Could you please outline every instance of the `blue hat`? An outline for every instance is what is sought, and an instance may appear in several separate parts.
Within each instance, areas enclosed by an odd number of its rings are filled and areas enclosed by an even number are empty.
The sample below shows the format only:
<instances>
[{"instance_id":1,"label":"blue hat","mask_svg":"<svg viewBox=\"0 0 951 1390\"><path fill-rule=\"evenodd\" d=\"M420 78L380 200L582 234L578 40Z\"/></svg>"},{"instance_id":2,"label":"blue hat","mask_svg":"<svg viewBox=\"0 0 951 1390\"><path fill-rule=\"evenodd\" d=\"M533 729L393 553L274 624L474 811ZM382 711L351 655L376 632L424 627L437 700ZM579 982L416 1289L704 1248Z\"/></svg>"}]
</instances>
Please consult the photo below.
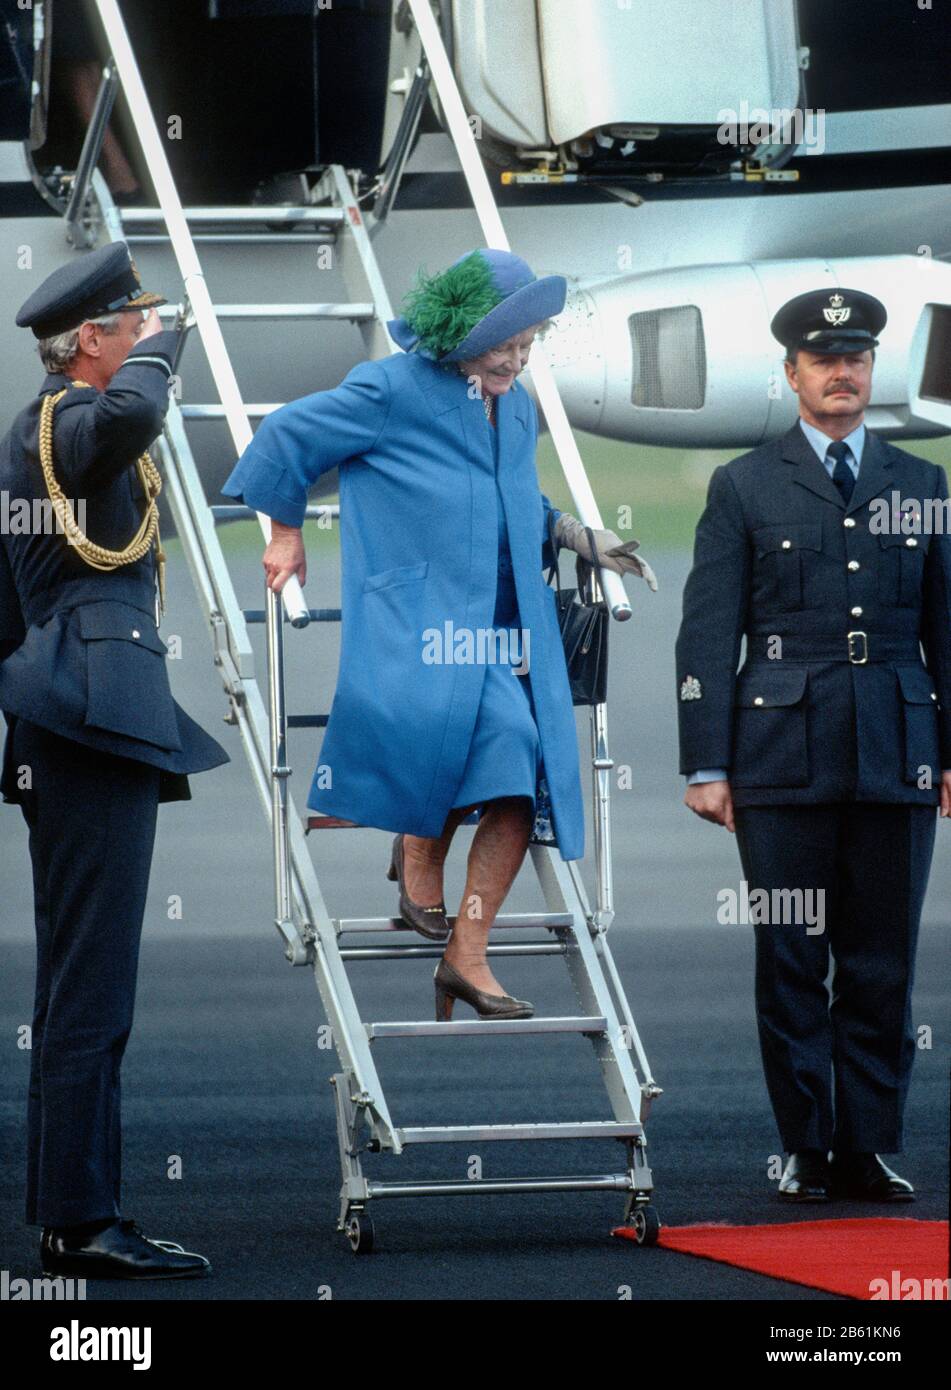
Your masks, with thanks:
<instances>
[{"instance_id":1,"label":"blue hat","mask_svg":"<svg viewBox=\"0 0 951 1390\"><path fill-rule=\"evenodd\" d=\"M403 302L404 316L388 322L389 332L400 347L443 364L475 358L520 332L563 311L567 290L566 278L557 274L538 278L524 260L513 253L492 248L480 248L457 259L446 271L428 278L420 273L419 283Z\"/></svg>"},{"instance_id":2,"label":"blue hat","mask_svg":"<svg viewBox=\"0 0 951 1390\"><path fill-rule=\"evenodd\" d=\"M16 325L31 328L37 338L47 338L74 328L88 320L121 310L142 309L168 302L162 296L142 290L140 276L125 242L119 240L77 257L52 272L29 297L16 316Z\"/></svg>"},{"instance_id":3,"label":"blue hat","mask_svg":"<svg viewBox=\"0 0 951 1390\"><path fill-rule=\"evenodd\" d=\"M871 349L878 345L878 336L887 321L887 310L877 298L863 292L842 288L811 291L797 296L783 305L771 322L771 332L787 350L802 349L822 355L839 355Z\"/></svg>"}]
</instances>

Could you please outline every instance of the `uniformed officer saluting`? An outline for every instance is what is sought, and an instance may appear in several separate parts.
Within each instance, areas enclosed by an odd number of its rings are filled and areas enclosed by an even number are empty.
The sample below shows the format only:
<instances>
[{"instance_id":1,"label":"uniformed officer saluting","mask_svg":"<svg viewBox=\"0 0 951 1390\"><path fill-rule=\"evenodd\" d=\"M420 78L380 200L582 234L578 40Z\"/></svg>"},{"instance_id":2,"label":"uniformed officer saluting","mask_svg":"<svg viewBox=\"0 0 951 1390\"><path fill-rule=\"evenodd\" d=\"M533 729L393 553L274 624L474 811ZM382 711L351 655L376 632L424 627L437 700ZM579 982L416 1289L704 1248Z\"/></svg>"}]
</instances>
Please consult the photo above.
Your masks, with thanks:
<instances>
[{"instance_id":1,"label":"uniformed officer saluting","mask_svg":"<svg viewBox=\"0 0 951 1390\"><path fill-rule=\"evenodd\" d=\"M913 1187L882 1164L876 1153L901 1151L903 1109L914 1052L910 1005L917 934L934 844L937 805L951 815L951 544L947 529L879 524L883 502L890 513L895 493L926 516L941 516L949 485L943 470L869 434L862 420L870 397L874 353L887 313L877 298L847 289L824 289L795 297L776 314L771 331L787 350L785 375L799 399L800 420L784 437L714 470L698 530L677 647L682 772L689 775L685 803L699 815L735 831L749 893L824 892L824 931L782 920L755 924L758 1027L767 1084L787 1159L778 1194L786 1201L825 1201L832 1195L884 1201L913 1200ZM831 1005L825 984L830 949L835 965ZM747 639L746 662L737 674L741 637Z\"/></svg>"},{"instance_id":2,"label":"uniformed officer saluting","mask_svg":"<svg viewBox=\"0 0 951 1390\"><path fill-rule=\"evenodd\" d=\"M0 535L0 706L9 724L0 789L5 801L20 804L30 832L37 942L37 970L28 1113L27 1221L42 1226L41 1255L44 1273L86 1277L184 1277L208 1272L206 1259L146 1240L120 1210L120 1063L132 1023L138 952L159 801L189 799L187 775L228 761L225 752L172 699L156 617L156 587L162 568L156 497L162 483L145 449L163 427L176 335L162 329L154 306L166 301L143 290L125 243L115 243L74 260L51 275L23 305L16 322L33 330L47 373L38 397L21 412L0 445L0 488L8 493L10 523ZM66 530L47 524L55 511Z\"/></svg>"}]
</instances>

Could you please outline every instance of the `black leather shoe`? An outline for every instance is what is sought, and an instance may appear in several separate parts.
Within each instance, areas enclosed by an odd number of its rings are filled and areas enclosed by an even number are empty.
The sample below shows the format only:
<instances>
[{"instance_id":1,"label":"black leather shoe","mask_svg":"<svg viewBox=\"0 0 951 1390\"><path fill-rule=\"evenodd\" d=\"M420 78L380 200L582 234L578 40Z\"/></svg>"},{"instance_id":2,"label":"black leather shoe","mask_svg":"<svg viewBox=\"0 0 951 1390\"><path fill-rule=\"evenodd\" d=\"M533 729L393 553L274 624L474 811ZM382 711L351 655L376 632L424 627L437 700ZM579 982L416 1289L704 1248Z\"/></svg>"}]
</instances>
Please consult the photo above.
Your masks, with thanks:
<instances>
[{"instance_id":1,"label":"black leather shoe","mask_svg":"<svg viewBox=\"0 0 951 1390\"><path fill-rule=\"evenodd\" d=\"M825 1154L818 1150L802 1150L790 1154L779 1185L778 1196L781 1201L801 1203L820 1203L830 1201L830 1168Z\"/></svg>"},{"instance_id":2,"label":"black leather shoe","mask_svg":"<svg viewBox=\"0 0 951 1390\"><path fill-rule=\"evenodd\" d=\"M833 1193L837 1196L873 1202L906 1202L916 1200L912 1185L888 1168L875 1153L850 1153L840 1155L833 1155L831 1167Z\"/></svg>"},{"instance_id":3,"label":"black leather shoe","mask_svg":"<svg viewBox=\"0 0 951 1390\"><path fill-rule=\"evenodd\" d=\"M200 1255L183 1250L172 1242L151 1241L144 1237L134 1221L127 1219L120 1219L94 1233L44 1228L41 1240L41 1259L43 1274L48 1277L66 1276L93 1279L155 1279L201 1277L211 1272L210 1262Z\"/></svg>"}]
</instances>

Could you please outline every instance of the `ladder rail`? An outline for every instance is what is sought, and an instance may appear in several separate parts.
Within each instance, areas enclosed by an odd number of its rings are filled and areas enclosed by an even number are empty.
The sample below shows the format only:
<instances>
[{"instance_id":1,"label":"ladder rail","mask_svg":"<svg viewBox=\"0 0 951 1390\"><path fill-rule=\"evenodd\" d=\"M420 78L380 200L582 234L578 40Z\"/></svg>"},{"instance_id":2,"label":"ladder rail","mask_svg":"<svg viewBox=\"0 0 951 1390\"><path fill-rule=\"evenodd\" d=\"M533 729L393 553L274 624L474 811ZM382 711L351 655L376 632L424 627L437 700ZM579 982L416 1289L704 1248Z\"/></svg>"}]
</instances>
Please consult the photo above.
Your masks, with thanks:
<instances>
[{"instance_id":1,"label":"ladder rail","mask_svg":"<svg viewBox=\"0 0 951 1390\"><path fill-rule=\"evenodd\" d=\"M487 244L498 249L511 249L455 78L429 0L408 0L447 123ZM530 357L532 376L558 458L580 519L584 525L599 529L603 527L603 522L542 343L535 343ZM625 621L631 617L632 610L619 575L607 570L604 575L603 589L609 609L616 620Z\"/></svg>"},{"instance_id":2,"label":"ladder rail","mask_svg":"<svg viewBox=\"0 0 951 1390\"><path fill-rule=\"evenodd\" d=\"M216 658L257 789L274 835L274 778L272 774L271 720L256 679L250 638L210 514L177 405L172 400L159 448L167 465L168 499L202 604L210 618ZM364 1032L351 1021L359 1016L350 984L339 958L335 929L326 907L292 798L285 791L281 833L286 846L287 878L283 888L289 926L278 910L276 920L292 964L315 964L319 954L323 969L315 969L315 980L341 1061L354 1077L358 1092L371 1098L368 1108L374 1135L382 1147L399 1152L399 1143Z\"/></svg>"},{"instance_id":3,"label":"ladder rail","mask_svg":"<svg viewBox=\"0 0 951 1390\"><path fill-rule=\"evenodd\" d=\"M84 222L84 215L90 183L96 169L119 85L119 74L111 60L103 68L99 89L84 140L64 214L67 227L67 239L76 247L93 245L94 233Z\"/></svg>"},{"instance_id":4,"label":"ladder rail","mask_svg":"<svg viewBox=\"0 0 951 1390\"><path fill-rule=\"evenodd\" d=\"M242 455L254 436L188 223L154 119L117 0L96 0L96 7L110 47L110 73L117 70L155 189L183 283L189 312L194 317L237 454ZM300 879L300 865L291 866L289 848L289 808L286 784L286 717L284 709L282 602L293 625L302 627L309 622L309 610L295 575L285 583L280 600L270 589L267 594L267 637L271 822L276 924L294 960L300 953L295 938L299 935L292 919L291 874ZM341 1052L351 1063L350 1072L365 1079L357 1094L367 1102L365 1110L379 1127L376 1136L389 1146L398 1146L368 1050L347 1019L358 1016L350 987L337 953L326 949L332 930L325 909L314 925L313 950L325 957L326 970L316 973L333 1026L339 1030ZM259 512L258 521L266 541L271 541L271 520ZM105 76L100 108L106 104L108 93Z\"/></svg>"},{"instance_id":5,"label":"ladder rail","mask_svg":"<svg viewBox=\"0 0 951 1390\"><path fill-rule=\"evenodd\" d=\"M270 711L266 707L256 678L253 647L186 434L180 406L172 396L157 449L164 468L169 505L201 606L208 618L215 657L254 782L271 823L273 844L277 843ZM293 801L285 794L280 812L282 851L288 865L275 918L291 963L314 965L315 981L341 1062L352 1078L379 1147L399 1153L402 1146L387 1105L365 1032L351 1021L360 1016L337 946L335 928L325 905ZM99 171L93 175L93 187L110 240L122 240L122 218ZM276 602L271 620L278 631Z\"/></svg>"},{"instance_id":6,"label":"ladder rail","mask_svg":"<svg viewBox=\"0 0 951 1390\"><path fill-rule=\"evenodd\" d=\"M354 1077L358 1092L371 1098L368 1110L375 1138L383 1148L401 1151L365 1034L350 1021L359 1015L349 981L337 959L336 934L327 911L299 825L292 798L286 800L288 834L289 892L294 922L303 923L303 932L295 926L283 934L287 958L296 965L314 965L315 983L333 1034L334 1045L342 1063ZM241 676L235 671L230 688L227 671L222 667L222 678L231 695L233 715L266 817L273 816L273 803L268 714L254 674ZM168 475L170 481L169 500L176 526L187 548L191 520L185 490L178 483L183 475L200 489L192 458L175 458ZM238 609L237 623L250 652L250 643ZM225 595L228 608L237 608L234 592ZM214 600L214 590L206 583L202 589ZM316 968L316 956L320 955L321 969ZM220 566L224 569L224 559L219 553Z\"/></svg>"},{"instance_id":7,"label":"ladder rail","mask_svg":"<svg viewBox=\"0 0 951 1390\"><path fill-rule=\"evenodd\" d=\"M395 316L384 280L371 244L370 232L347 176L341 165L334 164L329 167L315 186L313 193L314 198L328 197L343 210L346 234L337 245L335 264L351 299L358 300L366 294L375 307L375 318L356 321L368 358L374 359L391 354L398 348L386 325Z\"/></svg>"},{"instance_id":8,"label":"ladder rail","mask_svg":"<svg viewBox=\"0 0 951 1390\"><path fill-rule=\"evenodd\" d=\"M192 236L118 4L118 0L95 0L96 10L104 30L111 55L155 189L185 289L187 300L193 313L216 388L223 405L237 455L241 455L252 441L252 431ZM282 597L292 622L302 626L307 624L307 607L296 576L286 586ZM271 535L270 518L258 513L259 524L267 542Z\"/></svg>"},{"instance_id":9,"label":"ladder rail","mask_svg":"<svg viewBox=\"0 0 951 1390\"><path fill-rule=\"evenodd\" d=\"M611 989L601 970L594 940L602 934L589 925L591 918L576 861L565 862L552 850L533 845L530 852L548 911L571 911L574 917L574 927L571 933L572 950L565 956L568 972L584 1014L600 1016L606 1020L605 1031L589 1036L602 1069L602 1076L617 1122L633 1121L640 1124L643 1098L642 1083L635 1070L626 1032L617 1011Z\"/></svg>"},{"instance_id":10,"label":"ladder rail","mask_svg":"<svg viewBox=\"0 0 951 1390\"><path fill-rule=\"evenodd\" d=\"M220 665L228 694L239 696L240 681L255 677L255 658L243 613L236 596L197 470L188 466L191 452L180 407L174 399L170 401L159 449L169 466L166 477L169 500L193 579L210 622L221 624L221 640L214 643L216 664Z\"/></svg>"},{"instance_id":11,"label":"ladder rail","mask_svg":"<svg viewBox=\"0 0 951 1390\"><path fill-rule=\"evenodd\" d=\"M267 661L268 694L272 849L276 923L281 934L291 939L296 932L292 916L291 889L291 871L288 840L289 815L287 781L291 771L287 761L287 722L283 665L283 627L278 610L280 602L278 595L269 588L266 597Z\"/></svg>"},{"instance_id":12,"label":"ladder rail","mask_svg":"<svg viewBox=\"0 0 951 1390\"><path fill-rule=\"evenodd\" d=\"M588 919L592 922L592 936L594 951L606 970L606 985L615 1002L621 1027L627 1031L621 1036L630 1040L630 1048L634 1054L641 1077L641 1096L648 1102L662 1093L655 1081L633 1017L632 1011L608 942L608 928L597 924L597 914L592 914L588 908L586 893L577 862L572 860L566 866L569 878ZM642 1104L642 1117L646 1118L647 1107Z\"/></svg>"},{"instance_id":13,"label":"ladder rail","mask_svg":"<svg viewBox=\"0 0 951 1390\"><path fill-rule=\"evenodd\" d=\"M611 833L611 799L610 774L614 764L608 752L606 704L590 707L590 722L595 875L596 879L596 910L594 916L595 925L607 931L614 919L613 860Z\"/></svg>"}]
</instances>

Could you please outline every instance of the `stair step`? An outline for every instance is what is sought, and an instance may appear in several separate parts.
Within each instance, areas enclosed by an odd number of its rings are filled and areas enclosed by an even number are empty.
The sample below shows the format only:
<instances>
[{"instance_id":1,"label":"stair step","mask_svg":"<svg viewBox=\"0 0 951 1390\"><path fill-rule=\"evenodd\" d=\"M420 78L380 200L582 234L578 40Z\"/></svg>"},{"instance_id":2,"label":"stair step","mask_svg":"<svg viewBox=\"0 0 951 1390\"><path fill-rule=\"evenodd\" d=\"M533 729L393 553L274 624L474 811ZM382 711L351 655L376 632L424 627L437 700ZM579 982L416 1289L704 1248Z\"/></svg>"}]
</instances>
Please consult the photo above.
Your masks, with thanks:
<instances>
[{"instance_id":1,"label":"stair step","mask_svg":"<svg viewBox=\"0 0 951 1390\"><path fill-rule=\"evenodd\" d=\"M639 1122L590 1121L586 1122L568 1122L488 1125L440 1126L428 1126L413 1128L399 1128L397 1132L402 1144L462 1142L470 1141L541 1140L602 1138L621 1139L635 1137L643 1133L643 1128Z\"/></svg>"},{"instance_id":2,"label":"stair step","mask_svg":"<svg viewBox=\"0 0 951 1390\"><path fill-rule=\"evenodd\" d=\"M194 233L192 237L193 243L227 245L264 244L298 248L302 244L336 245L337 235L333 232L303 232L289 226L284 232L263 231L251 232ZM171 238L166 233L128 233L124 239L129 243L144 245L170 245Z\"/></svg>"},{"instance_id":3,"label":"stair step","mask_svg":"<svg viewBox=\"0 0 951 1390\"><path fill-rule=\"evenodd\" d=\"M604 1016L566 1017L537 1017L526 1019L486 1019L478 1018L456 1021L377 1022L364 1024L368 1039L403 1037L434 1036L473 1036L506 1033L529 1034L569 1033L594 1034L606 1032L607 1022Z\"/></svg>"},{"instance_id":4,"label":"stair step","mask_svg":"<svg viewBox=\"0 0 951 1390\"><path fill-rule=\"evenodd\" d=\"M227 206L189 206L183 209L188 223L253 224L274 224L281 223L344 224L345 210L338 207L305 205L295 206L281 205ZM120 209L123 225L128 226L165 222L165 215L160 207L125 207Z\"/></svg>"},{"instance_id":5,"label":"stair step","mask_svg":"<svg viewBox=\"0 0 951 1390\"><path fill-rule=\"evenodd\" d=\"M210 510L215 521L243 519L255 519L257 514L254 508L240 504L213 505ZM331 504L309 504L305 510L305 518L310 519L319 519L324 516L339 517L340 512L339 504Z\"/></svg>"},{"instance_id":6,"label":"stair step","mask_svg":"<svg viewBox=\"0 0 951 1390\"><path fill-rule=\"evenodd\" d=\"M360 322L375 320L376 310L373 302L302 302L298 303L219 303L214 305L214 312L219 321L232 320L314 320ZM161 318L174 318L178 311L178 307L173 305L160 312Z\"/></svg>"},{"instance_id":7,"label":"stair step","mask_svg":"<svg viewBox=\"0 0 951 1390\"><path fill-rule=\"evenodd\" d=\"M180 408L183 419L201 421L222 420L228 417L224 406L220 404L208 403L197 403L189 405L182 405ZM242 409L247 416L252 419L260 419L283 407L284 403L242 403Z\"/></svg>"},{"instance_id":8,"label":"stair step","mask_svg":"<svg viewBox=\"0 0 951 1390\"><path fill-rule=\"evenodd\" d=\"M305 832L312 830L351 828L371 828L354 821L328 815L311 815L304 819ZM398 919L381 918L363 920L385 924L378 927L353 926L348 923L342 925L339 918L335 922L338 932L342 930L392 930L394 921L399 929L405 929L405 925ZM459 823L465 825L478 823L478 816L473 811Z\"/></svg>"},{"instance_id":9,"label":"stair step","mask_svg":"<svg viewBox=\"0 0 951 1390\"><path fill-rule=\"evenodd\" d=\"M316 622L341 622L341 609L308 609L309 621ZM267 619L266 610L254 609L248 609L242 611L246 622L250 625L257 625L264 624ZM283 620L288 621L286 613ZM306 725L298 725L298 727L309 727Z\"/></svg>"},{"instance_id":10,"label":"stair step","mask_svg":"<svg viewBox=\"0 0 951 1390\"><path fill-rule=\"evenodd\" d=\"M362 946L341 948L339 953L342 960L370 960L411 958L438 959L444 955L444 945L408 945L399 943L388 946ZM487 956L517 956L566 955L568 948L564 942L529 941L486 946Z\"/></svg>"},{"instance_id":11,"label":"stair step","mask_svg":"<svg viewBox=\"0 0 951 1390\"><path fill-rule=\"evenodd\" d=\"M491 930L523 928L573 928L573 918L570 912L554 913L498 914ZM379 917L364 919L332 919L338 935L349 932L413 931L401 918ZM451 926L455 921L455 915L446 915ZM310 819L321 821L323 817L314 817Z\"/></svg>"},{"instance_id":12,"label":"stair step","mask_svg":"<svg viewBox=\"0 0 951 1390\"><path fill-rule=\"evenodd\" d=\"M485 1179L463 1181L440 1179L422 1180L415 1182L367 1182L367 1198L375 1200L386 1198L435 1196L459 1196L470 1197L558 1192L613 1191L629 1192L633 1190L630 1172L614 1174L581 1174L561 1176Z\"/></svg>"}]
</instances>

